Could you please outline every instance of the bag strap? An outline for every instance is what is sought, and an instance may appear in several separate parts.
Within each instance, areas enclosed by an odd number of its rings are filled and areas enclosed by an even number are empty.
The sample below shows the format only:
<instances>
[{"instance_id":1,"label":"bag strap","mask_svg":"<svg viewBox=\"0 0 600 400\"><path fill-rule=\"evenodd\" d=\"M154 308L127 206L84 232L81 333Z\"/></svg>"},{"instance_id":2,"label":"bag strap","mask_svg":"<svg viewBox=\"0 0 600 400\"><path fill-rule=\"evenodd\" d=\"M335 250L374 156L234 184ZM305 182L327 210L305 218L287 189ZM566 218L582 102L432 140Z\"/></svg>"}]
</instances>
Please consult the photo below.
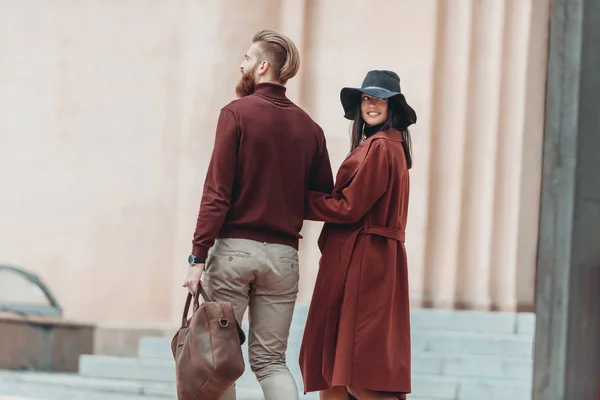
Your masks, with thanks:
<instances>
[{"instance_id":1,"label":"bag strap","mask_svg":"<svg viewBox=\"0 0 600 400\"><path fill-rule=\"evenodd\" d=\"M197 295L192 295L189 291L184 308L182 318L182 327L188 327L188 317L189 307L193 298L193 313L199 308L199 299ZM205 290L199 282L196 293L200 293L203 298L204 302L212 302Z\"/></svg>"},{"instance_id":2,"label":"bag strap","mask_svg":"<svg viewBox=\"0 0 600 400\"><path fill-rule=\"evenodd\" d=\"M192 295L189 291L188 293L186 301L183 312L182 321L182 328L188 327L189 323L188 318L189 307L193 298L193 313L199 308L199 299L198 292L202 297L205 302L212 302L212 301L200 283L199 283L196 291L196 295ZM240 326L236 318L234 318L240 341L240 344L244 344L246 337L245 333Z\"/></svg>"},{"instance_id":3,"label":"bag strap","mask_svg":"<svg viewBox=\"0 0 600 400\"><path fill-rule=\"evenodd\" d=\"M182 322L181 327L184 328L188 326L189 324L188 319L187 319L189 307L192 299L192 294L188 292L187 298L185 304L182 317Z\"/></svg>"},{"instance_id":4,"label":"bag strap","mask_svg":"<svg viewBox=\"0 0 600 400\"><path fill-rule=\"evenodd\" d=\"M205 302L212 302L212 301L201 284L199 282L198 287L198 288L196 292L197 294L199 292ZM194 296L195 300L195 305L198 305L198 296Z\"/></svg>"}]
</instances>

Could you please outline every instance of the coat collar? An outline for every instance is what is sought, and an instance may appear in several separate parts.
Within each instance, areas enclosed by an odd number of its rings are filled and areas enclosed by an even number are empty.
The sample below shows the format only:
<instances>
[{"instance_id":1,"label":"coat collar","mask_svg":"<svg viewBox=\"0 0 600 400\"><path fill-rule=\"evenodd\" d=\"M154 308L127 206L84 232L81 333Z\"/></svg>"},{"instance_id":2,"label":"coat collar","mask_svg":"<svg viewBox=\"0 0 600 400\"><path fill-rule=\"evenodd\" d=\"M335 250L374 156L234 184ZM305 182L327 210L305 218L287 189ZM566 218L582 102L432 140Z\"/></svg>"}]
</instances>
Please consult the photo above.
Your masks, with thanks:
<instances>
[{"instance_id":1,"label":"coat collar","mask_svg":"<svg viewBox=\"0 0 600 400\"><path fill-rule=\"evenodd\" d=\"M398 142L402 142L402 135L400 131L393 129L379 132L365 140L362 144L349 154L345 161L341 165L336 177L336 183L333 191L342 191L354 177L362 165L374 141L379 140L389 140Z\"/></svg>"}]
</instances>

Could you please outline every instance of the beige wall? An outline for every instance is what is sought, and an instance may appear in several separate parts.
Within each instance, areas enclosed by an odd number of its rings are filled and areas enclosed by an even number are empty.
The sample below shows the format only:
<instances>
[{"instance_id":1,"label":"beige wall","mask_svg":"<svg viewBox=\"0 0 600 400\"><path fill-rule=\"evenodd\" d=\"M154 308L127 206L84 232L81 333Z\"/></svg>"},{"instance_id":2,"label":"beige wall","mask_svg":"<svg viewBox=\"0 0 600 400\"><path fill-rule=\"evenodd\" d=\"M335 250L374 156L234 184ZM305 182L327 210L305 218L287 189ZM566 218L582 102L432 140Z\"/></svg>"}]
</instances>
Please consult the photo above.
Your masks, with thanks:
<instances>
[{"instance_id":1,"label":"beige wall","mask_svg":"<svg viewBox=\"0 0 600 400\"><path fill-rule=\"evenodd\" d=\"M170 323L178 320L185 293L181 287L218 112L233 97L239 64L253 34L262 27L280 30L295 40L303 55L300 75L289 83L288 93L324 127L335 170L348 152L349 122L343 119L338 93L342 86L359 86L366 71L375 67L397 70L407 97L420 116L413 130L414 162L412 173L410 220L407 234L413 306L515 309L532 303L540 171L548 7L549 0L390 0L376 3L387 10L384 24L370 2L355 0L227 0L183 1L103 0L0 0L0 247L0 262L18 265L39 273L64 305L67 317L109 323ZM309 301L319 253L314 244L321 225L309 222L303 231L301 301Z\"/></svg>"}]
</instances>

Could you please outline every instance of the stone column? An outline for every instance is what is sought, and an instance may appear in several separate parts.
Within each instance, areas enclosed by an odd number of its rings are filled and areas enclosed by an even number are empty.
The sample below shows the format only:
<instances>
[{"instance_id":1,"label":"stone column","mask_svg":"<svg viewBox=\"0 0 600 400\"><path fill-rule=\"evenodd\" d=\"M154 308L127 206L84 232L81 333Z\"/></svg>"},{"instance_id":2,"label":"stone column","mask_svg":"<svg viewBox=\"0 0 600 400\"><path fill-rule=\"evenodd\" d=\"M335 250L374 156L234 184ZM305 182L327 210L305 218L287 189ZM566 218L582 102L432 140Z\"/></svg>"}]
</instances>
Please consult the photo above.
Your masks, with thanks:
<instances>
[{"instance_id":1,"label":"stone column","mask_svg":"<svg viewBox=\"0 0 600 400\"><path fill-rule=\"evenodd\" d=\"M600 137L598 130L600 123L600 77L598 73L600 62L600 2L596 0L553 0L552 9L548 72L540 228L536 297L536 330L533 393L533 400L597 399L600 394L600 176Z\"/></svg>"},{"instance_id":2,"label":"stone column","mask_svg":"<svg viewBox=\"0 0 600 400\"><path fill-rule=\"evenodd\" d=\"M461 197L464 138L464 116L467 111L467 95L465 90L468 76L470 22L471 16L471 0L452 1L440 0L438 4L438 27L434 83L430 169L429 219L427 233L427 249L425 265L425 304L440 308L453 308L456 277L458 249L460 245L458 234L461 214Z\"/></svg>"},{"instance_id":3,"label":"stone column","mask_svg":"<svg viewBox=\"0 0 600 400\"><path fill-rule=\"evenodd\" d=\"M464 215L460 238L460 250L459 263L461 278L459 282L459 300L462 305L475 309L488 309L490 305L490 272L495 170L496 150L498 132L499 110L500 73L502 50L502 33L504 13L504 2L493 0L477 0L473 2L471 45L471 62L469 74L469 101L466 114L467 122L467 136L465 152L463 185L464 195L462 214Z\"/></svg>"},{"instance_id":4,"label":"stone column","mask_svg":"<svg viewBox=\"0 0 600 400\"><path fill-rule=\"evenodd\" d=\"M521 173L519 231L519 235L517 251L516 292L518 309L524 309L530 311L534 308L535 282L536 269L540 195L542 168L542 154L544 130L544 114L546 87L546 75L548 56L548 41L549 33L548 22L550 18L550 0L537 0L532 2L530 17L529 45L526 83L527 89L527 94L524 107L524 129Z\"/></svg>"},{"instance_id":5,"label":"stone column","mask_svg":"<svg viewBox=\"0 0 600 400\"><path fill-rule=\"evenodd\" d=\"M495 197L491 267L491 293L494 307L501 310L510 311L516 309L516 287L517 249L519 238L519 215L523 141L524 133L524 117L526 92L527 56L529 45L528 39L531 8L531 2L519 0L507 0L504 24L504 42L502 54L502 68L500 96L500 111L498 131Z\"/></svg>"},{"instance_id":6,"label":"stone column","mask_svg":"<svg viewBox=\"0 0 600 400\"><path fill-rule=\"evenodd\" d=\"M303 103L302 93L307 53L306 50L306 18L308 5L306 0L282 0L281 11L281 23L280 25L281 33L289 37L294 42L300 53L300 69L295 77L287 82L287 96L298 105L302 107Z\"/></svg>"}]
</instances>

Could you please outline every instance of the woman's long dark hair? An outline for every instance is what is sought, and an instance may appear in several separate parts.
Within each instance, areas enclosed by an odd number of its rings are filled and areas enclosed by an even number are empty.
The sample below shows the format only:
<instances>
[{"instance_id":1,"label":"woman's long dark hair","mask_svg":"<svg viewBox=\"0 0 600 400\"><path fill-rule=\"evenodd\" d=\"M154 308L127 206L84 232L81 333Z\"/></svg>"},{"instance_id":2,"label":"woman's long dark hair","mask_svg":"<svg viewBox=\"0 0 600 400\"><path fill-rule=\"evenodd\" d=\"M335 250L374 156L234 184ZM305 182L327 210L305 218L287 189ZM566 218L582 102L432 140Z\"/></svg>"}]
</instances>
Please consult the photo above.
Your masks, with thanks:
<instances>
[{"instance_id":1,"label":"woman's long dark hair","mask_svg":"<svg viewBox=\"0 0 600 400\"><path fill-rule=\"evenodd\" d=\"M390 99L388 102L388 117L381 129L382 130L393 128L401 132L403 140L402 144L407 164L409 170L412 166L412 151L411 136L408 127L408 122L400 102L395 99ZM351 133L351 150L356 149L366 138L364 131L365 125L366 125L362 115L360 102L358 102L355 119L352 124Z\"/></svg>"}]
</instances>

